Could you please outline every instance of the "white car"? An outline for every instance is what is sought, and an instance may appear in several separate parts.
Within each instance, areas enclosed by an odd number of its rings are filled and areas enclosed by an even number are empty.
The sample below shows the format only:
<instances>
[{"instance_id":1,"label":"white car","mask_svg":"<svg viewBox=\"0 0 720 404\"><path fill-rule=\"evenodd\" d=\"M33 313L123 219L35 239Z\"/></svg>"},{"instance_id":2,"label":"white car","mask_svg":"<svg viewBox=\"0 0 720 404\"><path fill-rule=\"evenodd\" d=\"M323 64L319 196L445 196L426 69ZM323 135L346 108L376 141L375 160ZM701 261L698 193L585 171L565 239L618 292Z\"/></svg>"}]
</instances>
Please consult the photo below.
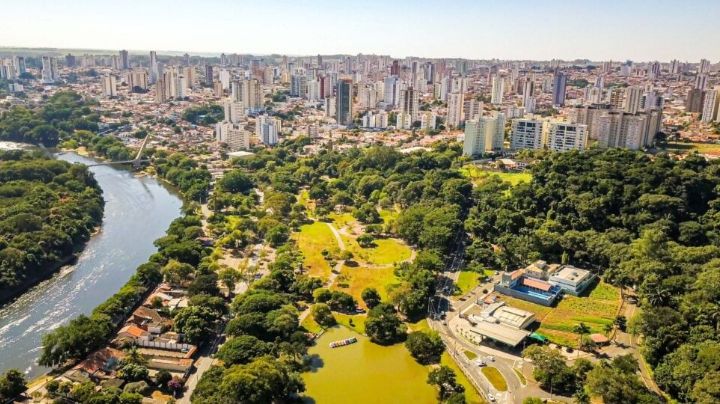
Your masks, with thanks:
<instances>
[{"instance_id":1,"label":"white car","mask_svg":"<svg viewBox=\"0 0 720 404\"><path fill-rule=\"evenodd\" d=\"M488 401L493 402L495 402L495 398L494 395L490 394L488 394Z\"/></svg>"},{"instance_id":2,"label":"white car","mask_svg":"<svg viewBox=\"0 0 720 404\"><path fill-rule=\"evenodd\" d=\"M494 362L495 360L494 356L488 356L486 359L490 362Z\"/></svg>"}]
</instances>

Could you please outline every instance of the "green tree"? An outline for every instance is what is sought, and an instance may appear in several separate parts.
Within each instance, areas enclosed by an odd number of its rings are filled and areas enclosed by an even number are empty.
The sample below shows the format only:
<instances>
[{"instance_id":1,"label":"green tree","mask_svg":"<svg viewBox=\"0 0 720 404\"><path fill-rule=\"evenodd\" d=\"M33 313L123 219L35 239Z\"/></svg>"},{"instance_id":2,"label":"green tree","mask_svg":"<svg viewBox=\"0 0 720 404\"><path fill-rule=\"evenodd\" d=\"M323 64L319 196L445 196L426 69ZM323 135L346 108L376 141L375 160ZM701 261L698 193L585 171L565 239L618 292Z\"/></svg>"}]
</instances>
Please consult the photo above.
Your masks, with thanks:
<instances>
[{"instance_id":1,"label":"green tree","mask_svg":"<svg viewBox=\"0 0 720 404\"><path fill-rule=\"evenodd\" d=\"M438 333L432 332L428 333L420 331L410 333L405 341L405 345L415 359L421 364L426 365L434 363L439 363L441 356L445 349L444 343Z\"/></svg>"}]
</instances>

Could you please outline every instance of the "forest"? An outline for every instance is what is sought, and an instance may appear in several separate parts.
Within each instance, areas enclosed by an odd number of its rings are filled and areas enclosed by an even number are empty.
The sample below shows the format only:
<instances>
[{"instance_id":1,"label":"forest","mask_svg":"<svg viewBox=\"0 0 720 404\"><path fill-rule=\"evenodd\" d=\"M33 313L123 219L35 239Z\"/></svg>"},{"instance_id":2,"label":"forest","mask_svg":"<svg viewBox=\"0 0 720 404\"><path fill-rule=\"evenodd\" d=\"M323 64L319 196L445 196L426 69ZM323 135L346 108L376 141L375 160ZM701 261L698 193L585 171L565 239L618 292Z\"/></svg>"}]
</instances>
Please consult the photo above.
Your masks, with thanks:
<instances>
[{"instance_id":1,"label":"forest","mask_svg":"<svg viewBox=\"0 0 720 404\"><path fill-rule=\"evenodd\" d=\"M616 149L540 154L532 170L533 182L512 187L499 181L487 181L474 190L474 202L464 226L473 238L468 253L475 264L502 270L513 270L536 259L569 263L590 269L602 275L606 281L637 293L642 311L629 325L644 337L643 354L654 370L655 379L661 388L682 402L719 402L720 394L720 264L720 164L695 154L678 161L664 154L649 156L639 152Z\"/></svg>"},{"instance_id":2,"label":"forest","mask_svg":"<svg viewBox=\"0 0 720 404\"><path fill-rule=\"evenodd\" d=\"M93 176L86 167L48 158L39 152L8 151L0 153L0 235L0 288L3 292L2 298L6 299L21 292L68 260L89 238L94 228L101 223L104 203L101 190Z\"/></svg>"}]
</instances>

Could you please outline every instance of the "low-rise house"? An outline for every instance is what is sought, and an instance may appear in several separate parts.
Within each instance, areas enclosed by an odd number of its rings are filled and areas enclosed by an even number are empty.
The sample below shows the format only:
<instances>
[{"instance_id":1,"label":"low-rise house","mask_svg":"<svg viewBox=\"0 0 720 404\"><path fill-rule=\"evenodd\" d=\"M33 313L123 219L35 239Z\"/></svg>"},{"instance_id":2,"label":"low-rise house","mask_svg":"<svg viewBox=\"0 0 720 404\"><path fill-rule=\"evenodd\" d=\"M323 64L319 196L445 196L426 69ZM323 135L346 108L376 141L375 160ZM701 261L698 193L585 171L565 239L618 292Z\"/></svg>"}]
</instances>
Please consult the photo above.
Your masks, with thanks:
<instances>
[{"instance_id":1,"label":"low-rise house","mask_svg":"<svg viewBox=\"0 0 720 404\"><path fill-rule=\"evenodd\" d=\"M581 294L596 280L596 276L589 271L575 267L571 265L548 264L544 261L540 260L525 267L512 272L503 274L500 283L496 285L494 289L503 294L542 305L551 306L558 300L563 292L577 296Z\"/></svg>"}]
</instances>

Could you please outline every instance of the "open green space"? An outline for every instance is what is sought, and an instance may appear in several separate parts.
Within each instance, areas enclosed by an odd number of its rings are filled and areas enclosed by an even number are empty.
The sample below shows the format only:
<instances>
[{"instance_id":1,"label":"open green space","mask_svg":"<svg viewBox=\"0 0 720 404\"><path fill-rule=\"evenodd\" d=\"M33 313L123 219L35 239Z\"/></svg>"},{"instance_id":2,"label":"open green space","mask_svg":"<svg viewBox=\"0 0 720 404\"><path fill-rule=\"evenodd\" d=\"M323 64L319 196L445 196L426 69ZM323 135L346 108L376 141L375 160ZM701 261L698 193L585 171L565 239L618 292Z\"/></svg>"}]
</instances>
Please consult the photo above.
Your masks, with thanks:
<instances>
[{"instance_id":1,"label":"open green space","mask_svg":"<svg viewBox=\"0 0 720 404\"><path fill-rule=\"evenodd\" d=\"M304 265L307 269L310 276L326 279L330 276L331 267L322 254L324 249L334 253L340 252L336 240L332 232L326 223L318 222L310 224L301 226L300 231L293 234L293 238L297 241L297 244L304 256Z\"/></svg>"},{"instance_id":2,"label":"open green space","mask_svg":"<svg viewBox=\"0 0 720 404\"><path fill-rule=\"evenodd\" d=\"M456 284L459 294L463 295L469 292L480 284L480 279L485 275L472 271L463 271L459 273L459 275Z\"/></svg>"},{"instance_id":3,"label":"open green space","mask_svg":"<svg viewBox=\"0 0 720 404\"><path fill-rule=\"evenodd\" d=\"M441 365L450 367L455 373L457 382L464 387L465 393L466 403L471 404L483 404L485 401L465 375L452 357L446 352L444 352L441 357Z\"/></svg>"},{"instance_id":4,"label":"open green space","mask_svg":"<svg viewBox=\"0 0 720 404\"><path fill-rule=\"evenodd\" d=\"M355 267L343 265L340 275L336 279L332 289L338 289L350 294L357 300L360 305L364 307L364 303L361 298L361 294L364 289L368 287L375 288L379 293L383 301L388 300L388 295L392 285L399 283L399 279L394 274L393 267L371 268L359 266Z\"/></svg>"},{"instance_id":5,"label":"open green space","mask_svg":"<svg viewBox=\"0 0 720 404\"><path fill-rule=\"evenodd\" d=\"M305 395L317 404L330 403L401 403L428 404L436 402L436 390L426 383L428 368L416 363L402 343L386 347L371 343L368 338L344 327L331 328L317 340L317 344L309 349L309 355L314 357L312 370L303 374L306 387ZM358 343L338 348L329 348L328 343L343 339L353 337L358 339Z\"/></svg>"},{"instance_id":6,"label":"open green space","mask_svg":"<svg viewBox=\"0 0 720 404\"><path fill-rule=\"evenodd\" d=\"M496 367L488 367L481 368L482 373L483 373L497 391L507 391L507 383L505 379Z\"/></svg>"},{"instance_id":7,"label":"open green space","mask_svg":"<svg viewBox=\"0 0 720 404\"><path fill-rule=\"evenodd\" d=\"M681 153L684 152L692 152L696 151L702 154L707 154L720 155L720 144L716 143L699 143L669 142L667 146L667 151L673 151Z\"/></svg>"},{"instance_id":8,"label":"open green space","mask_svg":"<svg viewBox=\"0 0 720 404\"><path fill-rule=\"evenodd\" d=\"M336 228L340 229L345 226L356 221L356 220L351 213L346 212L344 213L332 213L327 216L332 222Z\"/></svg>"},{"instance_id":9,"label":"open green space","mask_svg":"<svg viewBox=\"0 0 720 404\"><path fill-rule=\"evenodd\" d=\"M393 238L375 239L375 246L368 248L361 248L354 237L342 235L343 240L347 249L353 253L354 259L358 261L362 264L365 263L373 266L386 265L390 265L410 259L412 254L411 248L401 241Z\"/></svg>"},{"instance_id":10,"label":"open green space","mask_svg":"<svg viewBox=\"0 0 720 404\"><path fill-rule=\"evenodd\" d=\"M621 302L619 289L603 282L599 282L586 297L577 297L566 294L556 307L547 307L501 295L499 297L509 305L524 310L533 312L540 323L540 327L537 331L546 336L553 342L561 345L577 347L578 335L573 332L573 328L582 321L590 328L592 333L603 333L605 324L612 324L620 306Z\"/></svg>"},{"instance_id":11,"label":"open green space","mask_svg":"<svg viewBox=\"0 0 720 404\"><path fill-rule=\"evenodd\" d=\"M532 174L526 171L520 172L510 172L498 171L480 168L474 165L470 164L462 167L459 171L474 183L479 184L483 182L492 176L498 176L501 180L509 183L514 186L522 182L528 183L532 181Z\"/></svg>"}]
</instances>

